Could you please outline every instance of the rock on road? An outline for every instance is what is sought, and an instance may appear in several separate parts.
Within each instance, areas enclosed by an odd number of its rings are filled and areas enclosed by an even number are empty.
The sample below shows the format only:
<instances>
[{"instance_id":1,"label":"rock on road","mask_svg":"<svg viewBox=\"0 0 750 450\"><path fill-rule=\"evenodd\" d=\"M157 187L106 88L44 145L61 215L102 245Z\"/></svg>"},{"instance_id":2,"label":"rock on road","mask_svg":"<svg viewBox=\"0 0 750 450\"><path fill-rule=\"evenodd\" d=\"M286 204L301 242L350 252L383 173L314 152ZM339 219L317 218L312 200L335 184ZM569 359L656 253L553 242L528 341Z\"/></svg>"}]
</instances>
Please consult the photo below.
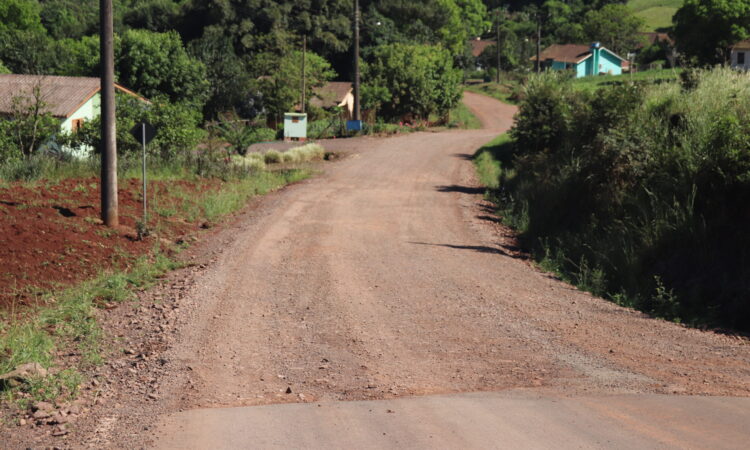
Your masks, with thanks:
<instances>
[{"instance_id":1,"label":"rock on road","mask_svg":"<svg viewBox=\"0 0 750 450\"><path fill-rule=\"evenodd\" d=\"M214 264L201 274L189 294L193 307L168 358L173 365L159 402L158 428L146 443L158 448L270 448L495 447L648 447L677 446L741 448L750 441L750 349L747 340L663 322L584 293L535 268L514 246L513 235L496 221L475 180L470 156L482 145L511 126L515 108L469 92L464 100L483 122L484 129L416 133L383 139L365 138L335 142L347 157L328 166L324 174L273 195L253 218L243 223Z\"/></svg>"}]
</instances>

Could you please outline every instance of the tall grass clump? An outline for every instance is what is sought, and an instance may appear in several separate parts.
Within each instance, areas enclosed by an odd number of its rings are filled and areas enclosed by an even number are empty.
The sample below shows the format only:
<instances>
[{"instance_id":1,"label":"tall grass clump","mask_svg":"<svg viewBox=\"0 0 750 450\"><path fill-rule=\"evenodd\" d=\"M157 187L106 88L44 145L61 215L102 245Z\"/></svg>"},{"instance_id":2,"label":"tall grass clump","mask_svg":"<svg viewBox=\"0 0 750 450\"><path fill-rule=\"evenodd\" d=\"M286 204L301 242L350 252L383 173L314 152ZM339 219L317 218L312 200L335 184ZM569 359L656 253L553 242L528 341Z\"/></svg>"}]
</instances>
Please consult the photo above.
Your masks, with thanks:
<instances>
[{"instance_id":1,"label":"tall grass clump","mask_svg":"<svg viewBox=\"0 0 750 450\"><path fill-rule=\"evenodd\" d=\"M311 143L302 146L293 148L281 154L283 163L296 163L313 161L318 160L322 160L325 156L325 149L320 145L315 143Z\"/></svg>"},{"instance_id":2,"label":"tall grass clump","mask_svg":"<svg viewBox=\"0 0 750 450\"><path fill-rule=\"evenodd\" d=\"M685 72L679 81L653 85L622 84L584 92L572 88L569 81L550 73L529 79L514 127L510 132L514 157L504 159L495 192L505 219L520 228L522 238L538 259L543 260L570 280L600 294L606 294L617 301L672 320L750 330L750 208L750 85L750 76L726 69Z\"/></svg>"}]
</instances>

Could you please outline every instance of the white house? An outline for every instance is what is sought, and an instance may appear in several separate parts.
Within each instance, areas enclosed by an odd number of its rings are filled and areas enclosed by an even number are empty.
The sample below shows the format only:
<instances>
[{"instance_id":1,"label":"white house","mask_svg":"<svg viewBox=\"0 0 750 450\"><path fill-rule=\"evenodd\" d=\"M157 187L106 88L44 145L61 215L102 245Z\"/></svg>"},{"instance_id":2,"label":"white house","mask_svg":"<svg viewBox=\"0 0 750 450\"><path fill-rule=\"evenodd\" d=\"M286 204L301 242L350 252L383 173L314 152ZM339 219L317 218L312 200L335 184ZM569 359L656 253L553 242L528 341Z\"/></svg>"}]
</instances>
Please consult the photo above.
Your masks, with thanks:
<instances>
[{"instance_id":1,"label":"white house","mask_svg":"<svg viewBox=\"0 0 750 450\"><path fill-rule=\"evenodd\" d=\"M43 105L40 112L49 114L61 120L60 131L66 133L76 132L84 123L97 117L100 113L100 78L35 75L0 74L0 116L11 117L19 106L27 108L37 104ZM116 84L115 89L146 101L133 92Z\"/></svg>"},{"instance_id":2,"label":"white house","mask_svg":"<svg viewBox=\"0 0 750 450\"><path fill-rule=\"evenodd\" d=\"M744 70L750 70L750 39L739 42L731 48L731 55L730 64L732 68Z\"/></svg>"}]
</instances>

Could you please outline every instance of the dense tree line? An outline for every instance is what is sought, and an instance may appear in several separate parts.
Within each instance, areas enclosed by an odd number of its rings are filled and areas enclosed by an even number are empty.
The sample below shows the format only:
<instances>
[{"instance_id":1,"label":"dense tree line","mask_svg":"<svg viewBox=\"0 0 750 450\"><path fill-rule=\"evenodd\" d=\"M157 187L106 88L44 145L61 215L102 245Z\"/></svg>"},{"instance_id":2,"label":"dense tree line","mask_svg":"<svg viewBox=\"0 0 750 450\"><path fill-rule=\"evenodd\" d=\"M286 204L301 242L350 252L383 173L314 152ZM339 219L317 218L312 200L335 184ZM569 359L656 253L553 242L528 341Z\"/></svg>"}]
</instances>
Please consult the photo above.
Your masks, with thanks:
<instances>
[{"instance_id":1,"label":"dense tree line","mask_svg":"<svg viewBox=\"0 0 750 450\"><path fill-rule=\"evenodd\" d=\"M299 67L302 39L306 37L311 65L328 69L309 71L309 90L330 79L352 80L351 57L353 6L350 0L136 0L113 0L116 38L116 69L118 82L148 97L160 97L201 109L206 119L216 118L221 112L232 111L251 118L265 111L275 115L293 107L299 99L294 90L300 85L298 76L291 76ZM98 72L98 0L4 0L0 5L0 72L82 76L95 76ZM489 27L486 7L481 0L430 0L422 2L408 2L397 0L362 1L362 53L365 60L374 58L373 49L380 45L402 44L427 46L440 55L444 48L453 57L463 52L466 41Z\"/></svg>"}]
</instances>

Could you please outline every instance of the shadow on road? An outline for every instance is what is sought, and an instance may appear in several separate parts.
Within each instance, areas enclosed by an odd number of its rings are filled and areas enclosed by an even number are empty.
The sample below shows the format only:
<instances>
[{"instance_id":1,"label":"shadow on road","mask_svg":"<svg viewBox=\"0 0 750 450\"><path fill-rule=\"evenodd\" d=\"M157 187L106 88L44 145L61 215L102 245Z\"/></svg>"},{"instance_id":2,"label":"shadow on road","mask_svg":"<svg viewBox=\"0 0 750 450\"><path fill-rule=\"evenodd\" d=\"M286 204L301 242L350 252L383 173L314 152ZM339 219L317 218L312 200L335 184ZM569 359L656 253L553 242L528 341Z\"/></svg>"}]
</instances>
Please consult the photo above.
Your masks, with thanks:
<instances>
[{"instance_id":1,"label":"shadow on road","mask_svg":"<svg viewBox=\"0 0 750 450\"><path fill-rule=\"evenodd\" d=\"M454 185L448 185L444 186L437 186L436 190L440 192L445 192L449 193L452 192L456 192L470 194L484 194L486 189L482 187L473 187Z\"/></svg>"},{"instance_id":2,"label":"shadow on road","mask_svg":"<svg viewBox=\"0 0 750 450\"><path fill-rule=\"evenodd\" d=\"M498 254L510 257L516 259L527 259L527 257L523 254L516 252L515 247L510 247L502 246L503 248L484 246L457 245L453 244L441 244L409 241L410 244L430 246L441 247L462 250L469 250L481 253L492 254Z\"/></svg>"}]
</instances>

